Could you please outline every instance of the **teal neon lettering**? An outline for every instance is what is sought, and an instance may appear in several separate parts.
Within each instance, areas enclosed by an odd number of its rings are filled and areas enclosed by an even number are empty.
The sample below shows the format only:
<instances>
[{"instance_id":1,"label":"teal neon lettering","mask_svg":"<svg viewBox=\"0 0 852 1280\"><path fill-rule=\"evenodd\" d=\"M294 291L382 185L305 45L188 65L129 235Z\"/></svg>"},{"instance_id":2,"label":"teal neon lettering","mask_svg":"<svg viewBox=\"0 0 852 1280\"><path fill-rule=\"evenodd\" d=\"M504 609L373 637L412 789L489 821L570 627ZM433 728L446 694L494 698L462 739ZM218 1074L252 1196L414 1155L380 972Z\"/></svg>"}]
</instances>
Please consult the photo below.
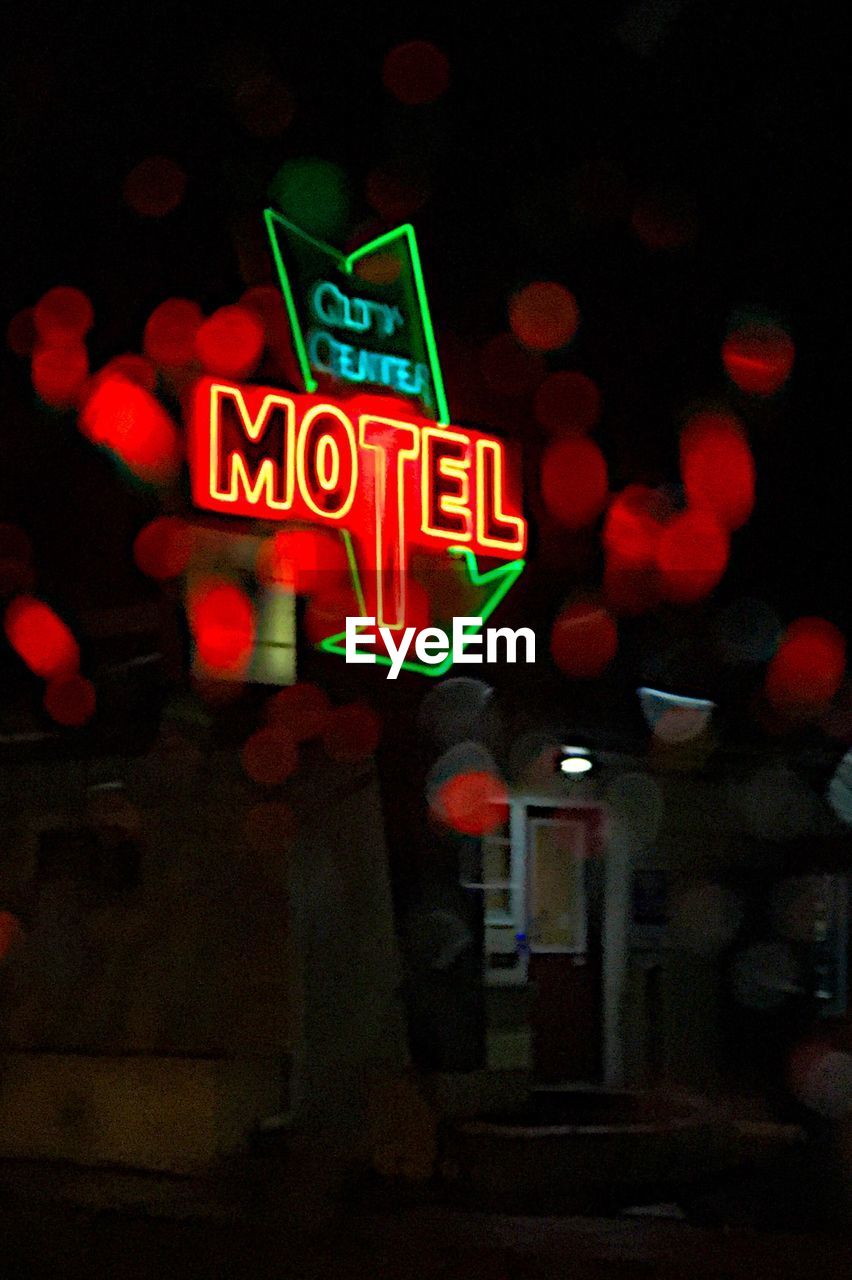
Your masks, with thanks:
<instances>
[{"instance_id":1,"label":"teal neon lettering","mask_svg":"<svg viewBox=\"0 0 852 1280\"><path fill-rule=\"evenodd\" d=\"M312 366L319 371L356 383L371 383L387 387L409 396L422 395L431 403L431 389L428 367L422 363L415 363L403 357L356 347L338 340L325 330L315 329L308 334L308 355Z\"/></svg>"},{"instance_id":2,"label":"teal neon lettering","mask_svg":"<svg viewBox=\"0 0 852 1280\"><path fill-rule=\"evenodd\" d=\"M311 309L315 317L325 326L361 333L373 330L384 336L392 336L396 330L404 325L404 318L398 307L362 298L348 298L332 281L320 281L312 289L309 296Z\"/></svg>"}]
</instances>

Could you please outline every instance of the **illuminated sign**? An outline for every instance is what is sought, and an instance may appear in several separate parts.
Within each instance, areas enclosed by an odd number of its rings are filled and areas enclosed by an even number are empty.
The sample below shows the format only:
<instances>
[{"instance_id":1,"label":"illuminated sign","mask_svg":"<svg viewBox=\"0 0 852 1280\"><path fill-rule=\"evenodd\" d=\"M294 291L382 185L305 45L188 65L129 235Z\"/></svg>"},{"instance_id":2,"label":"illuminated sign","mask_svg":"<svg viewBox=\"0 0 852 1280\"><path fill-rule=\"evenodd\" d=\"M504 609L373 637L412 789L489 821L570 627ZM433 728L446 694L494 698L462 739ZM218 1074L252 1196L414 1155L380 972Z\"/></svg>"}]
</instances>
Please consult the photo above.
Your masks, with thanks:
<instances>
[{"instance_id":1,"label":"illuminated sign","mask_svg":"<svg viewBox=\"0 0 852 1280\"><path fill-rule=\"evenodd\" d=\"M305 232L273 209L264 215L289 321L300 393L206 378L195 389L189 421L189 453L193 503L203 510L264 521L308 523L339 533L358 615L375 619L382 640L393 630L403 634L374 657L377 663L439 677L453 665L453 648L437 659L410 637L412 618L418 635L432 623L475 615L482 626L523 571L527 529L504 443L487 433L451 425L414 229L405 224L345 254ZM334 611L317 644L326 651L347 655L345 620L354 612L348 604L344 616ZM499 563L482 569L479 557Z\"/></svg>"},{"instance_id":2,"label":"illuminated sign","mask_svg":"<svg viewBox=\"0 0 852 1280\"><path fill-rule=\"evenodd\" d=\"M342 402L328 397L206 379L196 387L189 423L189 442L193 502L204 510L273 521L294 520L323 524L346 531L354 541L357 565L367 572L365 602L381 627L402 627L405 622L405 595L409 550L417 545L444 553L450 548L515 563L524 555L527 531L502 441L480 431L442 426L417 417L403 404L375 396L357 396Z\"/></svg>"},{"instance_id":3,"label":"illuminated sign","mask_svg":"<svg viewBox=\"0 0 852 1280\"><path fill-rule=\"evenodd\" d=\"M356 384L412 399L427 418L447 424L449 416L415 234L410 224L400 226L346 255L306 233L271 208L265 212L266 224L289 317L294 346L306 391L342 389L340 384Z\"/></svg>"},{"instance_id":4,"label":"illuminated sign","mask_svg":"<svg viewBox=\"0 0 852 1280\"><path fill-rule=\"evenodd\" d=\"M427 365L402 356L374 350L354 343L372 331L376 337L389 337L406 324L398 307L368 299L346 296L331 281L321 281L310 291L310 304L313 315L324 328L314 327L307 333L307 352L312 369L351 382L379 385L407 396L430 399L430 375ZM330 329L344 330L350 340L342 342Z\"/></svg>"}]
</instances>

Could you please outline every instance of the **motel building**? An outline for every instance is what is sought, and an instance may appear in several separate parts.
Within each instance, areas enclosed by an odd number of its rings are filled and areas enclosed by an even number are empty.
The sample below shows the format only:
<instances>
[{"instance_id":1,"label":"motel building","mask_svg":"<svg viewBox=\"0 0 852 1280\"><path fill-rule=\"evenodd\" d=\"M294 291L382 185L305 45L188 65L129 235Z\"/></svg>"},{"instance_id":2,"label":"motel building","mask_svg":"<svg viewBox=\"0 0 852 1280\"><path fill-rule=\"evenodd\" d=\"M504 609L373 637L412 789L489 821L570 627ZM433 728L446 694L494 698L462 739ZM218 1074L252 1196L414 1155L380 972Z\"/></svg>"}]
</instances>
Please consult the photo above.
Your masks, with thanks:
<instances>
[{"instance_id":1,"label":"motel building","mask_svg":"<svg viewBox=\"0 0 852 1280\"><path fill-rule=\"evenodd\" d=\"M98 1198L97 1170L109 1168L203 1180L266 1140L300 1151L334 1151L393 1176L424 1178L445 1150L434 1131L521 1106L535 1089L593 1098L632 1096L667 1078L689 1096L712 1097L720 1087L726 986L718 955L729 940L728 889L745 850L766 857L758 818L729 804L731 787L761 761L729 753L710 771L648 756L640 734L610 727L603 743L593 722L554 718L552 704L518 712L504 668L456 667L440 682L412 672L394 684L379 667L354 666L304 645L292 599L289 620L275 635L292 645L292 676L301 668L345 703L368 692L386 718L388 740L366 760L339 763L310 743L281 795L296 816L285 840L258 813L258 789L241 769L239 743L257 706L205 703L189 688L189 670L166 669L177 621L159 606L94 612L84 619L104 686L116 692L119 717L81 752L23 721L4 736L2 896L26 929L0 970L3 1049L0 1082L0 1152L5 1162L60 1161L80 1195ZM440 827L426 809L431 779L456 758L473 768L480 753L498 759L509 784L506 818L479 838ZM811 948L822 964L826 1009L843 1006L846 880L827 868L818 877L822 897ZM814 804L810 816L830 842L832 825ZM442 708L437 742L428 735L435 708ZM456 1168L467 1149L449 1142ZM148 1196L146 1177L131 1194Z\"/></svg>"}]
</instances>

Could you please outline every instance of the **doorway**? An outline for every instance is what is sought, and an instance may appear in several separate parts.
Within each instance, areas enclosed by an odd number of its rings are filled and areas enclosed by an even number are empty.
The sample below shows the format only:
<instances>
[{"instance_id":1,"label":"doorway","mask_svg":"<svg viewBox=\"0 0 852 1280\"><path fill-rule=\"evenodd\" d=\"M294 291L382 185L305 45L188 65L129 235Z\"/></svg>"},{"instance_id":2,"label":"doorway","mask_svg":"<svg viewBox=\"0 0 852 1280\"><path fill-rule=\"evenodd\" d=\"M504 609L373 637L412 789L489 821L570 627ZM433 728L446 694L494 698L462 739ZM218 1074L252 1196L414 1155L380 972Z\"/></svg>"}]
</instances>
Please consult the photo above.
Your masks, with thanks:
<instances>
[{"instance_id":1,"label":"doorway","mask_svg":"<svg viewBox=\"0 0 852 1280\"><path fill-rule=\"evenodd\" d=\"M528 978L535 992L530 1013L534 1075L543 1082L572 1081L602 1083L604 1072L603 959L604 862L601 836L602 810L592 807L552 809L529 808L526 815L527 936L529 949Z\"/></svg>"}]
</instances>

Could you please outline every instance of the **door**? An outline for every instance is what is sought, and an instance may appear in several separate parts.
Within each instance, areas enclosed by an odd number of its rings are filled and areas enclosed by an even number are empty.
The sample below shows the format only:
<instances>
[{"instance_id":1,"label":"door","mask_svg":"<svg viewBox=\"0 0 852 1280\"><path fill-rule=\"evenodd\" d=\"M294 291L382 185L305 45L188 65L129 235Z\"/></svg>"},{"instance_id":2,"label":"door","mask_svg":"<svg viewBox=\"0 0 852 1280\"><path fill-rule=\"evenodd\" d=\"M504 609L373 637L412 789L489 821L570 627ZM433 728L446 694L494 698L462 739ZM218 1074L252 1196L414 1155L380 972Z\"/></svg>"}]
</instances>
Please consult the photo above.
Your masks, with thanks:
<instances>
[{"instance_id":1,"label":"door","mask_svg":"<svg viewBox=\"0 0 852 1280\"><path fill-rule=\"evenodd\" d=\"M581 808L542 815L530 810L527 826L527 933L530 950L528 975L536 990L531 1017L534 1071L539 1080L599 1082L602 1078L602 949L603 860L598 855L595 825L600 816L599 810Z\"/></svg>"}]
</instances>

